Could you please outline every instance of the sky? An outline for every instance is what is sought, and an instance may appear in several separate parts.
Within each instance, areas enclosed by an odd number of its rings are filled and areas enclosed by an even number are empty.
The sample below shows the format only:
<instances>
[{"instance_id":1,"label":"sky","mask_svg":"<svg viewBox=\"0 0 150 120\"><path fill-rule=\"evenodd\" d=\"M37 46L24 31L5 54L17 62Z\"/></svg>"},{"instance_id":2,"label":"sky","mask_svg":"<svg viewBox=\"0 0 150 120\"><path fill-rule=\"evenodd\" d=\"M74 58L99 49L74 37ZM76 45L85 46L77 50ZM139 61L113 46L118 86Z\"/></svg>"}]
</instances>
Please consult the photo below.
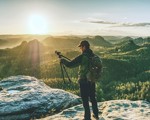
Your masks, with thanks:
<instances>
[{"instance_id":1,"label":"sky","mask_svg":"<svg viewBox=\"0 0 150 120\"><path fill-rule=\"evenodd\" d=\"M63 35L96 35L117 36L150 36L150 12L149 14L150 8L150 0L0 0L0 34L40 34Z\"/></svg>"}]
</instances>

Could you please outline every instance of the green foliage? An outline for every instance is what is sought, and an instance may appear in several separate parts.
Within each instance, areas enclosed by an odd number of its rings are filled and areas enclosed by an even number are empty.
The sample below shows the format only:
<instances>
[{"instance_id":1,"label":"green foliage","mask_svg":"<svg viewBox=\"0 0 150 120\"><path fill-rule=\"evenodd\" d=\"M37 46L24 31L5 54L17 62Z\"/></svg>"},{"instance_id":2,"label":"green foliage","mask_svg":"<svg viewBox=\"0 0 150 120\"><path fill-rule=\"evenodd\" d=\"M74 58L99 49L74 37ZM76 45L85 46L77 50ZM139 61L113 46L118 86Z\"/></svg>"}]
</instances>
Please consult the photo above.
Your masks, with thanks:
<instances>
[{"instance_id":1,"label":"green foliage","mask_svg":"<svg viewBox=\"0 0 150 120\"><path fill-rule=\"evenodd\" d=\"M75 78L71 78L71 82L72 80L71 84L66 77L64 82L63 80L59 78L54 78L56 79L43 79L44 82L49 86L53 88L57 88L65 90L74 94L79 95L79 87L78 80Z\"/></svg>"},{"instance_id":2,"label":"green foliage","mask_svg":"<svg viewBox=\"0 0 150 120\"><path fill-rule=\"evenodd\" d=\"M150 88L150 83L149 81L143 82L140 81L136 82L132 82L122 83L115 86L113 86L116 94L113 95L113 99L124 99L137 100L141 100L146 99L144 100L150 101L150 96L149 92Z\"/></svg>"},{"instance_id":3,"label":"green foliage","mask_svg":"<svg viewBox=\"0 0 150 120\"><path fill-rule=\"evenodd\" d=\"M149 57L150 49L150 43L146 43L138 47L135 43L127 41L121 43L113 47L99 46L94 46L100 42L104 42L107 44L102 37L96 36L98 37L92 37L88 38L92 43L92 48L96 54L101 56L103 63L103 71L102 75L101 82L97 84L96 91L97 89L97 97L98 101L101 101L113 99L125 99L136 100L140 99L149 101L150 96L148 92L150 89L150 55ZM58 56L54 53L54 49L52 47L48 47L44 46L40 41L35 40L28 42L23 42L18 46L11 49L0 49L0 79L10 76L15 75L25 75L34 76L43 80L48 86L55 88L63 89L72 93L79 95L79 87L77 78L78 74L78 68L70 69L66 68L69 75L72 79L74 83L68 83L64 84L63 80L61 78L61 73ZM65 37L51 38L51 37L44 40L43 43L50 43L53 41L55 41L53 45L58 44L58 40L62 40L60 45L56 45L56 49L60 51L65 56L72 59L81 53L76 49L76 45L78 44L82 37L67 37L63 36ZM148 42L150 39L143 39ZM129 38L123 38L126 39L131 39ZM60 48L63 46L64 48ZM112 44L109 45L112 46Z\"/></svg>"},{"instance_id":4,"label":"green foliage","mask_svg":"<svg viewBox=\"0 0 150 120\"><path fill-rule=\"evenodd\" d=\"M102 88L102 84L101 83L97 83L96 86L97 99L99 101L105 101L105 99L104 92Z\"/></svg>"}]
</instances>

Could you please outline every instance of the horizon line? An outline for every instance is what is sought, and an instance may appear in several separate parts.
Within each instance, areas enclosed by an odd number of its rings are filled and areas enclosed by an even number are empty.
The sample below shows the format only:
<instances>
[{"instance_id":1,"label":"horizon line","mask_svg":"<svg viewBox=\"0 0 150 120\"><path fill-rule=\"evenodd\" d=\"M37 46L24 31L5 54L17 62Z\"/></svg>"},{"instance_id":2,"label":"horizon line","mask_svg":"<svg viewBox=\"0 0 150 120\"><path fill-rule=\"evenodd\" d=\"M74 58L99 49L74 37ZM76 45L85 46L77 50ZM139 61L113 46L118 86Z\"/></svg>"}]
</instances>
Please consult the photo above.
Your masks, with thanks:
<instances>
[{"instance_id":1,"label":"horizon line","mask_svg":"<svg viewBox=\"0 0 150 120\"><path fill-rule=\"evenodd\" d=\"M35 36L33 35L40 36L115 36L113 37L117 36L120 37L118 36L122 37L126 36L127 37L150 37L150 35L140 35L142 36L134 35L101 35L97 34L93 35L81 34L60 34L56 35L48 34L0 34L0 36L18 36L16 35L20 36L27 35Z\"/></svg>"}]
</instances>

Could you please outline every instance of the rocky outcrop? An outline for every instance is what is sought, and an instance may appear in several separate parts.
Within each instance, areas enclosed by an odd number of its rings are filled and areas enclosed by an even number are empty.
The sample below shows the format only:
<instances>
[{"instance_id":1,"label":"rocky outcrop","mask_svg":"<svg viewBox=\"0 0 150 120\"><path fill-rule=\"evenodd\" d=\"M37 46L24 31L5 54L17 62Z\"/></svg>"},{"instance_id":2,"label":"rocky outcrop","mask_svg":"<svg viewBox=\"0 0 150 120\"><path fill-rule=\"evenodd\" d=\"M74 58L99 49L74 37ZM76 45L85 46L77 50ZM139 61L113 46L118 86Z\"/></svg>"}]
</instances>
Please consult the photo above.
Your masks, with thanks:
<instances>
[{"instance_id":1,"label":"rocky outcrop","mask_svg":"<svg viewBox=\"0 0 150 120\"><path fill-rule=\"evenodd\" d=\"M109 101L103 102L98 103L99 113L99 120L149 120L150 116L150 104L148 102L144 101L138 101L120 100L113 100ZM79 105L75 106L65 110L58 114L41 119L39 120L79 120L83 119L84 114L84 110L82 106L83 105ZM96 120L93 118L92 116L92 120Z\"/></svg>"},{"instance_id":2,"label":"rocky outcrop","mask_svg":"<svg viewBox=\"0 0 150 120\"><path fill-rule=\"evenodd\" d=\"M33 77L27 76L11 76L13 77L6 78L0 81L0 85L2 89L0 91L0 120L27 120L35 118L39 118L46 115L51 115L62 110L71 106L76 105L80 103L80 100L78 96L72 94L59 89L53 89L49 87L40 80L37 79Z\"/></svg>"}]
</instances>

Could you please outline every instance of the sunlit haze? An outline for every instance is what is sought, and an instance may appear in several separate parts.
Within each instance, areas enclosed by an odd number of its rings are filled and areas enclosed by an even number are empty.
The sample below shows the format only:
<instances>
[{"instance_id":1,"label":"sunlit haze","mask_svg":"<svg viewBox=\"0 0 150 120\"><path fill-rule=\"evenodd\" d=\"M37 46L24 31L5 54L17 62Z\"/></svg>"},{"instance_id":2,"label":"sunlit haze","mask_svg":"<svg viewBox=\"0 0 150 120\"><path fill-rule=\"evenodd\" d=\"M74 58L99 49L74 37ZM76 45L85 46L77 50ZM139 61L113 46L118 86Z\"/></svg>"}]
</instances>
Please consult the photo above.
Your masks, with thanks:
<instances>
[{"instance_id":1,"label":"sunlit haze","mask_svg":"<svg viewBox=\"0 0 150 120\"><path fill-rule=\"evenodd\" d=\"M149 13L150 9L149 4L150 6L150 0L0 0L0 34L40 34L63 35L108 35L139 36L150 36L150 15Z\"/></svg>"},{"instance_id":2,"label":"sunlit haze","mask_svg":"<svg viewBox=\"0 0 150 120\"><path fill-rule=\"evenodd\" d=\"M44 16L34 14L30 16L28 22L29 22L28 25L29 29L29 33L34 34L48 34L48 29L51 29L49 28L48 27L48 22L47 22L45 17L44 19Z\"/></svg>"}]
</instances>

